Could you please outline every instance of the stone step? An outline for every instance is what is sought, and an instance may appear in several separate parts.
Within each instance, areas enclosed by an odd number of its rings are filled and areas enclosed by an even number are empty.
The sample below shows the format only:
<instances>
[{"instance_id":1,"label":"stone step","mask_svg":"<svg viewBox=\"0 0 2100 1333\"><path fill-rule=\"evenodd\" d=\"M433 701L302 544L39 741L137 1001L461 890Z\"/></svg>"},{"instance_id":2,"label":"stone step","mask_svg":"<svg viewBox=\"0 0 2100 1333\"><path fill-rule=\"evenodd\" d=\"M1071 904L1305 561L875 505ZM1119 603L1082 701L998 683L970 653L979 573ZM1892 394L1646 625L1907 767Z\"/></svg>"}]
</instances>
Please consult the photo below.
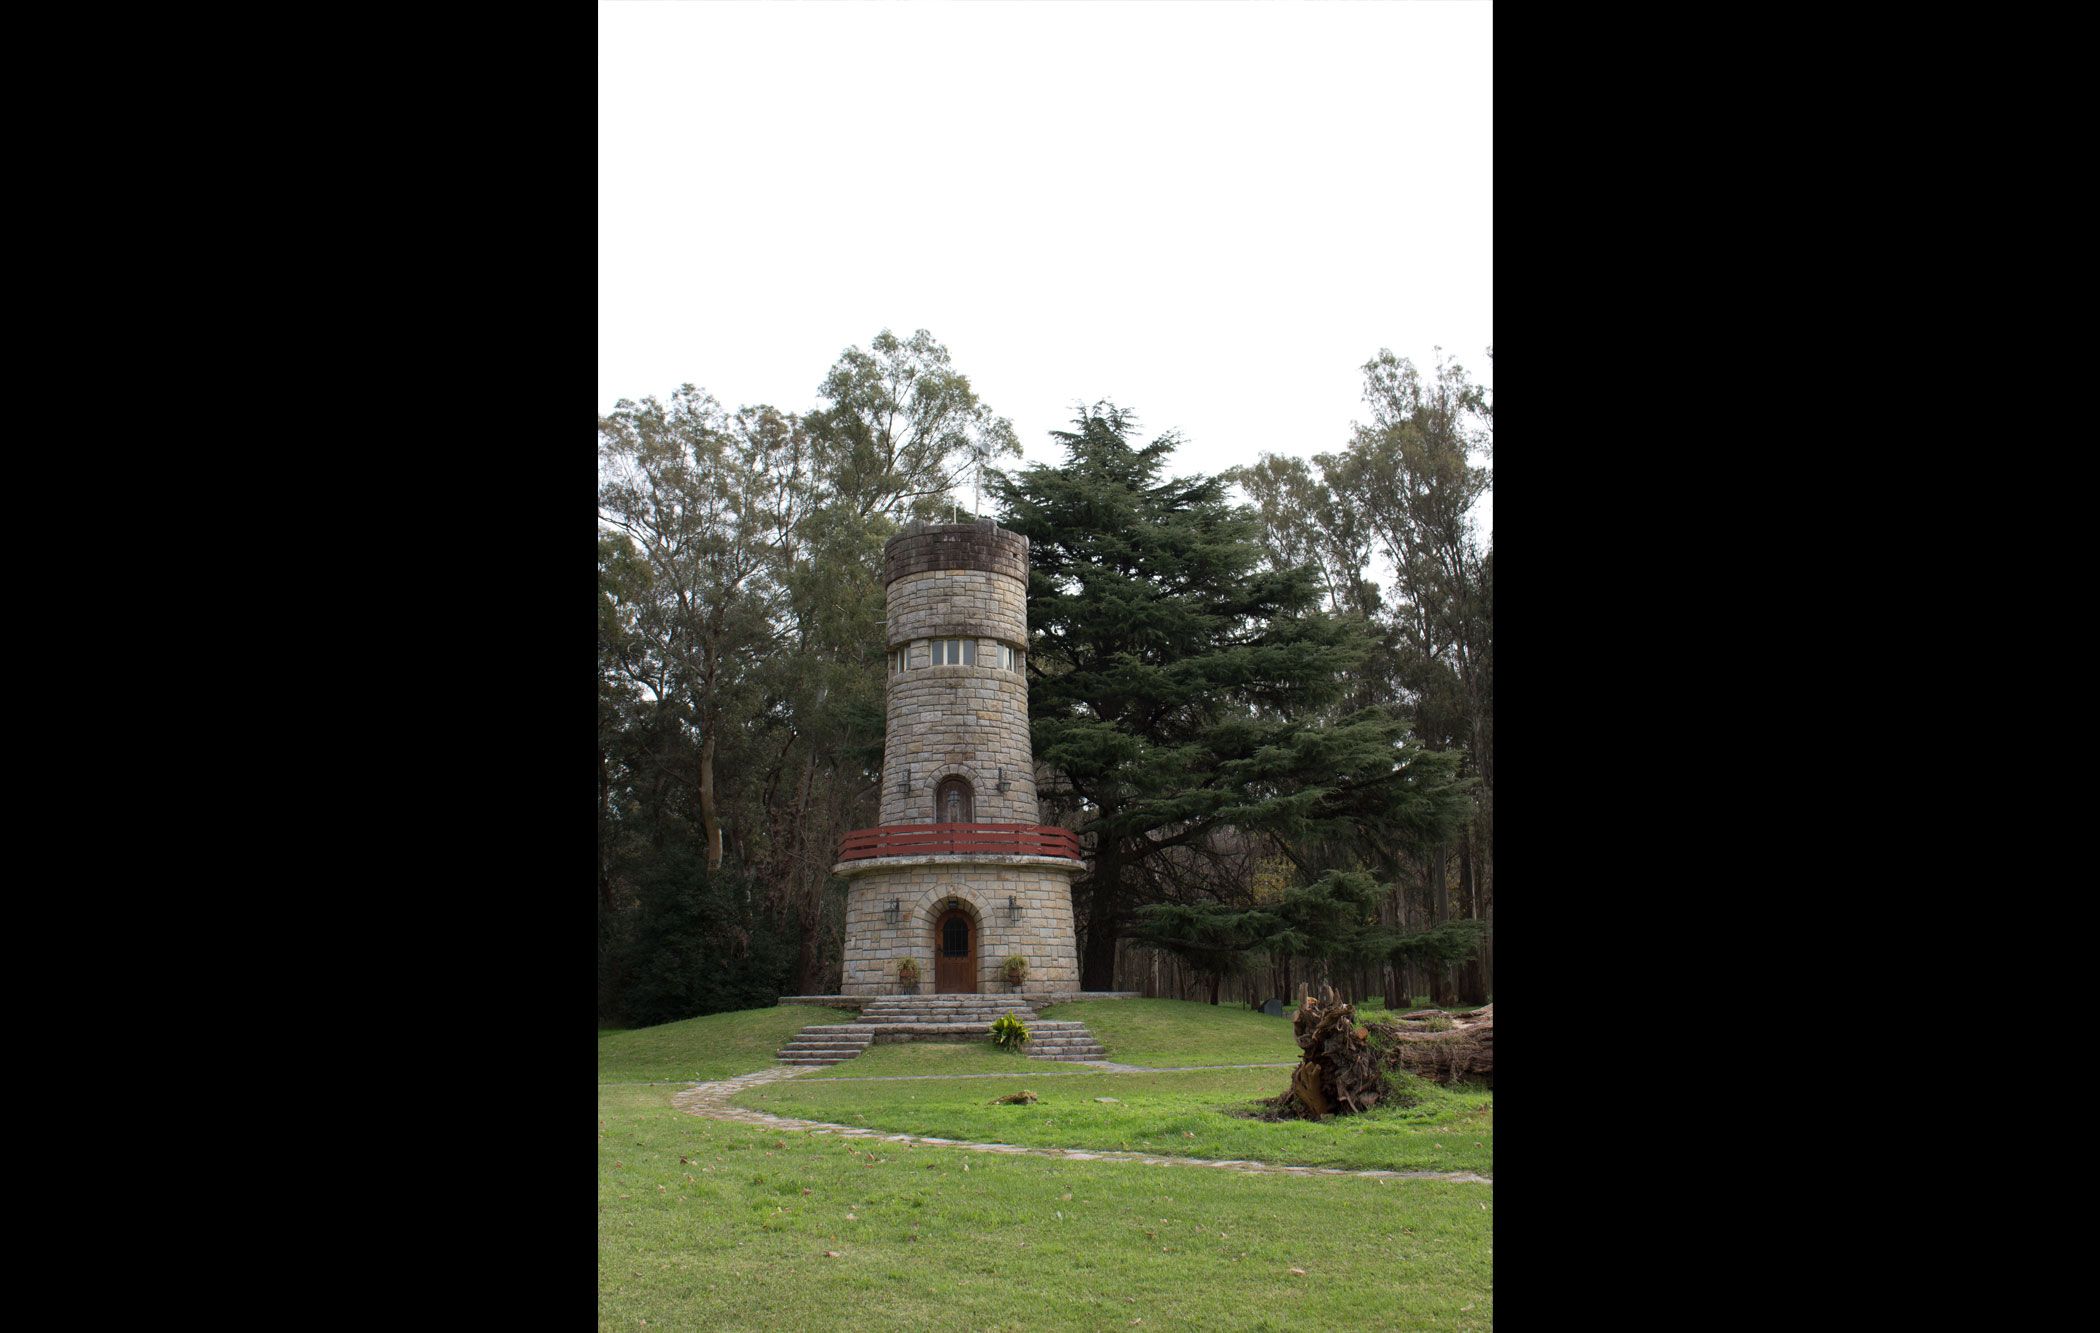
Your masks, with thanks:
<instances>
[{"instance_id":1,"label":"stone step","mask_svg":"<svg viewBox=\"0 0 2100 1333\"><path fill-rule=\"evenodd\" d=\"M907 1021L973 1021L990 1022L1011 1013L1021 1021L1029 1023L1039 1021L1035 1016L1017 1011L923 1010L899 1011L868 1015L858 1021L857 1026L884 1022Z\"/></svg>"},{"instance_id":2,"label":"stone step","mask_svg":"<svg viewBox=\"0 0 2100 1333\"><path fill-rule=\"evenodd\" d=\"M861 1011L861 1019L872 1014L1033 1014L1034 1010L1022 1003L884 1003L884 1006L869 1006Z\"/></svg>"},{"instance_id":3,"label":"stone step","mask_svg":"<svg viewBox=\"0 0 2100 1333\"><path fill-rule=\"evenodd\" d=\"M868 1009L863 1011L860 1017L864 1019L900 1014L925 1013L954 1014L987 1014L996 1015L1010 1012L1018 1014L1033 1013L1034 1011L1021 1006L899 1006L894 1008Z\"/></svg>"},{"instance_id":4,"label":"stone step","mask_svg":"<svg viewBox=\"0 0 2100 1333\"><path fill-rule=\"evenodd\" d=\"M974 996L970 997L938 998L915 997L892 999L871 999L861 1006L862 1010L878 1008L956 1006L1000 1006L1033 1007L1033 1002L1029 998L1018 996Z\"/></svg>"},{"instance_id":5,"label":"stone step","mask_svg":"<svg viewBox=\"0 0 2100 1333\"><path fill-rule=\"evenodd\" d=\"M888 1006L892 1003L1035 1003L1034 995L870 995L860 1003L863 1010L869 1006Z\"/></svg>"},{"instance_id":6,"label":"stone step","mask_svg":"<svg viewBox=\"0 0 2100 1333\"><path fill-rule=\"evenodd\" d=\"M933 1014L921 1013L890 1015L868 1018L855 1026L862 1030L900 1024L934 1023L939 1024L969 1024L988 1027L1003 1015ZM1034 1029L1035 1022L1025 1016L1017 1016L1018 1020Z\"/></svg>"},{"instance_id":7,"label":"stone step","mask_svg":"<svg viewBox=\"0 0 2100 1333\"><path fill-rule=\"evenodd\" d=\"M1018 1014L1035 1012L1019 1006L994 1007L990 1006L901 1006L894 1008L872 1009L863 1011L861 1018L866 1019L893 1015L922 1013L933 1014L983 1014L996 1015L1010 1012Z\"/></svg>"},{"instance_id":8,"label":"stone step","mask_svg":"<svg viewBox=\"0 0 2100 1333\"><path fill-rule=\"evenodd\" d=\"M913 994L782 996L778 1003L854 1009L870 1004L892 1001L961 998L1003 998L1024 999L1031 1003L1058 1004L1078 1001L1140 998L1140 992L1075 991L1059 989L1030 989L1016 995L1005 992L932 992Z\"/></svg>"},{"instance_id":9,"label":"stone step","mask_svg":"<svg viewBox=\"0 0 2100 1333\"><path fill-rule=\"evenodd\" d=\"M1041 1021L1031 1026L1031 1040L1024 1049L1031 1058L1048 1061L1073 1062L1105 1059L1105 1049L1082 1021Z\"/></svg>"},{"instance_id":10,"label":"stone step","mask_svg":"<svg viewBox=\"0 0 2100 1333\"><path fill-rule=\"evenodd\" d=\"M926 1038L968 1040L989 1037L990 1024L981 1022L901 1022L870 1026L874 1041L880 1043Z\"/></svg>"},{"instance_id":11,"label":"stone step","mask_svg":"<svg viewBox=\"0 0 2100 1333\"><path fill-rule=\"evenodd\" d=\"M855 1057L871 1045L919 1041L976 1042L988 1039L993 1021L1009 1012L1028 1026L1032 1040L1022 1050L1033 1059L1073 1061L1104 1058L1105 1051L1082 1022L1042 1020L1025 1007L1008 1005L932 1004L916 1000L871 1006L853 1023L812 1025L799 1031L775 1056L784 1064L831 1064Z\"/></svg>"},{"instance_id":12,"label":"stone step","mask_svg":"<svg viewBox=\"0 0 2100 1333\"><path fill-rule=\"evenodd\" d=\"M948 1018L943 1014L921 1014L916 1018L885 1018L879 1022L868 1022L861 1027L862 1033L883 1033L894 1027L975 1027L989 1032L996 1018ZM1029 1031L1034 1031L1033 1024L1029 1024ZM1026 1017L1020 1022L1028 1022Z\"/></svg>"},{"instance_id":13,"label":"stone step","mask_svg":"<svg viewBox=\"0 0 2100 1333\"><path fill-rule=\"evenodd\" d=\"M1030 1007L1018 1005L965 1005L943 1006L921 1005L902 1005L898 1006L868 1007L861 1012L862 1019L887 1015L913 1013L965 1013L969 1014L1034 1013Z\"/></svg>"},{"instance_id":14,"label":"stone step","mask_svg":"<svg viewBox=\"0 0 2100 1333\"><path fill-rule=\"evenodd\" d=\"M866 1049L873 1039L872 1031L847 1024L810 1025L798 1031L788 1044L776 1052L776 1059L786 1064L801 1065L819 1064L826 1065L853 1058Z\"/></svg>"}]
</instances>

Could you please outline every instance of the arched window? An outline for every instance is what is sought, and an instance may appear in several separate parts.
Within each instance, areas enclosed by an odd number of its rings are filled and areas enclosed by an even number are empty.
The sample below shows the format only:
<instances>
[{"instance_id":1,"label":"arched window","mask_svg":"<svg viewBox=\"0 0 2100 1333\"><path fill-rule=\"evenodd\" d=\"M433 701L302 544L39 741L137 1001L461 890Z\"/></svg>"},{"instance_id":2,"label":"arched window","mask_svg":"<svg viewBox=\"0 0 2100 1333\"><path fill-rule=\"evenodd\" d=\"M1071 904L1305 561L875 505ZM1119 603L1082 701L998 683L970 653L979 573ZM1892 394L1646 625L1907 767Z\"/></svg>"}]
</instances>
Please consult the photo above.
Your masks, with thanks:
<instances>
[{"instance_id":1,"label":"arched window","mask_svg":"<svg viewBox=\"0 0 2100 1333\"><path fill-rule=\"evenodd\" d=\"M936 822L949 823L967 823L973 821L972 791L969 783L961 777L949 777L939 783L936 790Z\"/></svg>"}]
</instances>

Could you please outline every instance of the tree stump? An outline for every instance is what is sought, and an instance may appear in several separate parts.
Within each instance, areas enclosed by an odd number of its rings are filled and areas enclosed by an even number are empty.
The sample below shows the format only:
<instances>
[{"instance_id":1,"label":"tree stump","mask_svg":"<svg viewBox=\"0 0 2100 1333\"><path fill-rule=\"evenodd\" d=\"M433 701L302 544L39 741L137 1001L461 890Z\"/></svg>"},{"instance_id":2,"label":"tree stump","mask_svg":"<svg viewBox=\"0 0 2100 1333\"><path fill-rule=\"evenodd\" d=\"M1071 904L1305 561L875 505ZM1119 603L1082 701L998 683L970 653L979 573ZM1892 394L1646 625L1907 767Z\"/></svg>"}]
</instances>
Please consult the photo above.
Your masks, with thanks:
<instances>
[{"instance_id":1,"label":"tree stump","mask_svg":"<svg viewBox=\"0 0 2100 1333\"><path fill-rule=\"evenodd\" d=\"M1324 984L1318 999L1306 995L1293 1018L1294 1036L1303 1054L1292 1076L1290 1090L1267 1103L1277 1118L1320 1118L1363 1111L1394 1095L1388 1076L1395 1069L1440 1083L1471 1077L1484 1077L1492 1088L1492 1005L1459 1014L1434 1011L1384 1023L1360 1024L1351 1006Z\"/></svg>"},{"instance_id":2,"label":"tree stump","mask_svg":"<svg viewBox=\"0 0 2100 1333\"><path fill-rule=\"evenodd\" d=\"M1295 1097L1299 1105L1304 1108L1306 1117L1318 1121L1331 1112L1331 1104L1321 1088L1320 1068L1316 1063L1302 1062L1294 1069L1289 1096Z\"/></svg>"}]
</instances>

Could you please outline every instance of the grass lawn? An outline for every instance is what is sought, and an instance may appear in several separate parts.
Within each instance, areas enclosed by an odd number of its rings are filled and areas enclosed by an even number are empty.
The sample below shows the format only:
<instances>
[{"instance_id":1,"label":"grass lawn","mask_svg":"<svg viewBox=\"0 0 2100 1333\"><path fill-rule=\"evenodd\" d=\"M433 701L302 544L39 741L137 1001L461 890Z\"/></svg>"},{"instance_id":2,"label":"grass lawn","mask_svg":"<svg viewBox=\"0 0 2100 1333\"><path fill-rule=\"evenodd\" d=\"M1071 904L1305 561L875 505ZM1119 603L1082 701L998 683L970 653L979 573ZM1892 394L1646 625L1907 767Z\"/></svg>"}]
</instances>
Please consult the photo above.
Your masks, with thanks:
<instances>
[{"instance_id":1,"label":"grass lawn","mask_svg":"<svg viewBox=\"0 0 2100 1333\"><path fill-rule=\"evenodd\" d=\"M715 1014L648 1028L600 1032L598 1040L598 1078L601 1083L721 1079L762 1069L775 1063L775 1053L805 1025L850 1022L855 1015L846 1011L819 1007L790 1005Z\"/></svg>"},{"instance_id":2,"label":"grass lawn","mask_svg":"<svg viewBox=\"0 0 2100 1333\"><path fill-rule=\"evenodd\" d=\"M1263 1176L1191 1169L1017 1158L754 1129L689 1116L670 1107L671 1086L599 1088L599 1324L602 1329L876 1328L1041 1330L1126 1328L1275 1329L1390 1327L1491 1328L1491 1186L1435 1182ZM631 1052L621 1070L650 1069L649 1057L685 1065L749 1065L748 1053L713 1054L688 1044L654 1058ZM782 1086L846 1098L942 1084L812 1083L806 1076ZM1097 1075L1044 1083L1113 1082L1107 1095L1172 1098L1180 1093L1139 1091L1171 1075ZM690 1020L729 1034L773 1011ZM972 1080L951 1084L981 1103L1001 1085Z\"/></svg>"},{"instance_id":3,"label":"grass lawn","mask_svg":"<svg viewBox=\"0 0 2100 1333\"><path fill-rule=\"evenodd\" d=\"M1297 1061L1300 1054L1293 1038L1290 1016L1273 1017L1239 1006L1161 999L1084 1001L1047 1007L1039 1012L1045 1020L1074 1020L1086 1023L1114 1061L1153 1066L1185 1066Z\"/></svg>"},{"instance_id":4,"label":"grass lawn","mask_svg":"<svg viewBox=\"0 0 2100 1333\"><path fill-rule=\"evenodd\" d=\"M1288 1070L1211 1070L1150 1074L1087 1073L1079 1076L1033 1079L1040 1066L1014 1071L1012 1081L966 1079L860 1083L804 1077L747 1091L735 1103L785 1116L929 1136L1041 1146L1120 1150L1361 1169L1493 1172L1492 1093L1477 1086L1442 1087L1418 1080L1404 1080L1420 1101L1412 1107L1378 1107L1362 1115L1308 1121L1266 1122L1240 1116L1258 1098L1280 1094L1288 1085ZM991 1105L992 1098L1024 1088L1040 1094L1033 1106ZM1013 1069L1014 1059L995 1052L987 1064Z\"/></svg>"}]
</instances>

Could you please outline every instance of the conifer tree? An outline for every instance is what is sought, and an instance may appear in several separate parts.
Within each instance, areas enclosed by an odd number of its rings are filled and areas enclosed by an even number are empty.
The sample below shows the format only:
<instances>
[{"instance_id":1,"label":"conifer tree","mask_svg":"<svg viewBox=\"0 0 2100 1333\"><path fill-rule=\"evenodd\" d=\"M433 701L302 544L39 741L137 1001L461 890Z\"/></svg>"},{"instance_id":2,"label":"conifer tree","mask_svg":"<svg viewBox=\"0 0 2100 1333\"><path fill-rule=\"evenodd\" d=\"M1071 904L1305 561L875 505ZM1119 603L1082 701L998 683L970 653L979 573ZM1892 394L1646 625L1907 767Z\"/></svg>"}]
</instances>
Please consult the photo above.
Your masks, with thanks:
<instances>
[{"instance_id":1,"label":"conifer tree","mask_svg":"<svg viewBox=\"0 0 2100 1333\"><path fill-rule=\"evenodd\" d=\"M1058 772L1081 811L1091 870L1073 888L1084 937L1081 983L1088 989L1112 989L1116 944L1153 897L1148 860L1227 827L1291 837L1346 834L1346 820L1389 802L1389 790L1406 784L1415 750L1395 709L1339 713L1351 671L1368 652L1360 626L1317 611L1318 587L1307 568L1266 569L1254 517L1228 501L1226 478L1163 476L1175 436L1134 445L1135 415L1108 402L1081 410L1073 431L1052 433L1066 446L1066 463L990 478L1005 526L1030 538L1030 702L1035 755Z\"/></svg>"}]
</instances>

